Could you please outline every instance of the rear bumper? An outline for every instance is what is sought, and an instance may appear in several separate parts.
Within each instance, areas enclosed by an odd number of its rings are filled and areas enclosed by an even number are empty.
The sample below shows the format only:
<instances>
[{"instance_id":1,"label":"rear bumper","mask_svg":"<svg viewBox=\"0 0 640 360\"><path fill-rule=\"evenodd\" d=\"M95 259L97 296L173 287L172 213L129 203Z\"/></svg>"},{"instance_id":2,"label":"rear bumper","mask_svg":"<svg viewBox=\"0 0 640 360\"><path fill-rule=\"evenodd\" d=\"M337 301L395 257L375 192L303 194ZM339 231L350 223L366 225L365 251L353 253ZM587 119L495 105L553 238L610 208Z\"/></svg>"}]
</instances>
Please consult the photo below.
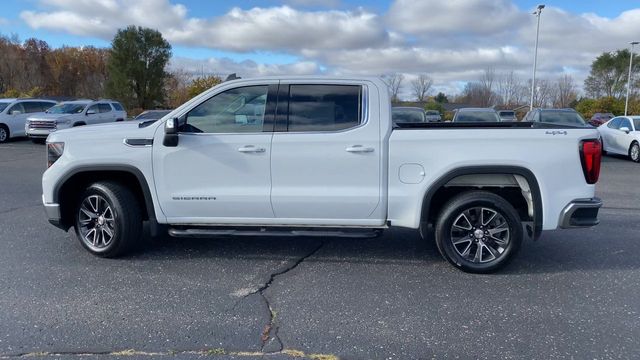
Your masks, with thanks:
<instances>
[{"instance_id":1,"label":"rear bumper","mask_svg":"<svg viewBox=\"0 0 640 360\"><path fill-rule=\"evenodd\" d=\"M560 215L559 226L561 228L570 228L591 227L596 225L599 223L598 216L598 212L603 202L598 198L592 198L590 199L578 199L571 202L563 209Z\"/></svg>"},{"instance_id":2,"label":"rear bumper","mask_svg":"<svg viewBox=\"0 0 640 360\"><path fill-rule=\"evenodd\" d=\"M45 211L47 217L49 222L55 226L61 228L65 228L62 224L61 218L60 205L56 203L45 203L43 195L43 203Z\"/></svg>"}]
</instances>

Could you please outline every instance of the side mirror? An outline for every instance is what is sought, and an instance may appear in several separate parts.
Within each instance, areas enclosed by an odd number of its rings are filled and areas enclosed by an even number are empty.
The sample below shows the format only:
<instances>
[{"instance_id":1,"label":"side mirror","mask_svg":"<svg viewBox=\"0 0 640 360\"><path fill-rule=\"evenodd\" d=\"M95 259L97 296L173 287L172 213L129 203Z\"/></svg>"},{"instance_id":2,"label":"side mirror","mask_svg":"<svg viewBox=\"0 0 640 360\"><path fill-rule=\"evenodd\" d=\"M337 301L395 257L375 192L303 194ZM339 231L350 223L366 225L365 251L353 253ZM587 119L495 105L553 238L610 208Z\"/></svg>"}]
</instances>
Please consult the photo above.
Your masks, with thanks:
<instances>
[{"instance_id":1,"label":"side mirror","mask_svg":"<svg viewBox=\"0 0 640 360\"><path fill-rule=\"evenodd\" d=\"M619 130L624 132L628 134L630 131L631 130L627 127L621 127Z\"/></svg>"},{"instance_id":2,"label":"side mirror","mask_svg":"<svg viewBox=\"0 0 640 360\"><path fill-rule=\"evenodd\" d=\"M12 110L11 113L11 115L18 115L22 113L20 110Z\"/></svg>"},{"instance_id":3,"label":"side mirror","mask_svg":"<svg viewBox=\"0 0 640 360\"><path fill-rule=\"evenodd\" d=\"M88 109L90 110L87 110L86 115L92 115L97 113L96 110L92 109Z\"/></svg>"},{"instance_id":4,"label":"side mirror","mask_svg":"<svg viewBox=\"0 0 640 360\"><path fill-rule=\"evenodd\" d=\"M173 118L166 121L164 127L164 131L165 133L163 141L163 145L169 147L176 147L178 144L178 118Z\"/></svg>"}]
</instances>

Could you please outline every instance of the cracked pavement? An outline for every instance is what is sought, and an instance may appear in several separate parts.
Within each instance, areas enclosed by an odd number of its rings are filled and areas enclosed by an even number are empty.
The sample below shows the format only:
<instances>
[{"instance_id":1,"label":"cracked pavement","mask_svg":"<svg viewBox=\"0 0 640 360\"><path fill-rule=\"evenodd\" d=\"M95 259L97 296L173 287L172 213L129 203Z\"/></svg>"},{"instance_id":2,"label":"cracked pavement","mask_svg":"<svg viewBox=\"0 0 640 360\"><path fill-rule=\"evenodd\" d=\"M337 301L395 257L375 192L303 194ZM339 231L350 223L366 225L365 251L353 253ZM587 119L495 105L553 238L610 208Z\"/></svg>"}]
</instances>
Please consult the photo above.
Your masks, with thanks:
<instances>
[{"instance_id":1,"label":"cracked pavement","mask_svg":"<svg viewBox=\"0 0 640 360\"><path fill-rule=\"evenodd\" d=\"M525 243L518 257L505 271L485 277L458 272L440 258L433 244L421 241L415 232L395 230L377 239L289 238L145 239L146 249L121 259L102 259L91 256L69 235L49 225L40 206L40 176L44 169L44 147L19 140L0 147L0 358L15 358L27 355L49 358L144 358L155 357L244 359L249 358L284 359L298 358L321 359L495 358L634 358L640 351L640 239L640 192L637 185L640 166L622 158L606 157L597 194L606 202L601 214L601 225L592 229L549 232L539 241Z\"/></svg>"}]
</instances>

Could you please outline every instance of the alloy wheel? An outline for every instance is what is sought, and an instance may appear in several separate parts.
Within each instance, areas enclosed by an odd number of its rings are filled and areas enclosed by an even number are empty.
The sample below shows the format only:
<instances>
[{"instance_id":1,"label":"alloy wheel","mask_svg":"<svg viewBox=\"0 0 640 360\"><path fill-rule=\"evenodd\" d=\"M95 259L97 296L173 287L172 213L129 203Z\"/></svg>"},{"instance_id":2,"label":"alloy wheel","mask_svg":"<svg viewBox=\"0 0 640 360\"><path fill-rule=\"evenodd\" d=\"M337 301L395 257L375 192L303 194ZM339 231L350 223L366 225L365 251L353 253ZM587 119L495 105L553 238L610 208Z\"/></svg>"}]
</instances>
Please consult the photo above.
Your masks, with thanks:
<instances>
[{"instance_id":1,"label":"alloy wheel","mask_svg":"<svg viewBox=\"0 0 640 360\"><path fill-rule=\"evenodd\" d=\"M483 264L496 261L503 256L510 242L510 230L509 225L505 217L496 210L486 207L472 207L461 212L456 218L451 227L450 234L453 247L457 254L465 260L477 264Z\"/></svg>"},{"instance_id":2,"label":"alloy wheel","mask_svg":"<svg viewBox=\"0 0 640 360\"><path fill-rule=\"evenodd\" d=\"M81 202L78 213L78 222L79 232L84 243L90 248L95 251L101 251L110 245L114 238L116 232L116 228L113 210L105 198L99 195L89 195Z\"/></svg>"},{"instance_id":3,"label":"alloy wheel","mask_svg":"<svg viewBox=\"0 0 640 360\"><path fill-rule=\"evenodd\" d=\"M640 159L640 147L636 142L631 148L630 152L630 156L633 161L638 162Z\"/></svg>"},{"instance_id":4,"label":"alloy wheel","mask_svg":"<svg viewBox=\"0 0 640 360\"><path fill-rule=\"evenodd\" d=\"M0 143L5 142L7 139L7 132L5 128L0 126Z\"/></svg>"}]
</instances>

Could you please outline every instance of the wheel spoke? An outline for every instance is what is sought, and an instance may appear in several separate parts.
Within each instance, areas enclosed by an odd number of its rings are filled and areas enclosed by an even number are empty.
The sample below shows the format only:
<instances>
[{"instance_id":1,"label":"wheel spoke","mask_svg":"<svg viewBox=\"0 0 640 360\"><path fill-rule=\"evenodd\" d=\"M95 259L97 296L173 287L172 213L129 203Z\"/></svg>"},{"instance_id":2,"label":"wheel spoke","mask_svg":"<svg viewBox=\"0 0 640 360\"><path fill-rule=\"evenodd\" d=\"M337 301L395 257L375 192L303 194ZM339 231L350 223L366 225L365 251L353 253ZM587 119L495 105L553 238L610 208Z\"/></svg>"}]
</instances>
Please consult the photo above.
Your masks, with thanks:
<instances>
[{"instance_id":1,"label":"wheel spoke","mask_svg":"<svg viewBox=\"0 0 640 360\"><path fill-rule=\"evenodd\" d=\"M476 247L476 251L473 260L473 262L477 263L481 263L482 261L482 246L478 245Z\"/></svg>"},{"instance_id":2,"label":"wheel spoke","mask_svg":"<svg viewBox=\"0 0 640 360\"><path fill-rule=\"evenodd\" d=\"M467 217L463 212L454 222L454 225L452 226L465 230L471 230L473 227L471 223ZM467 226L461 226L465 224L457 224L463 219Z\"/></svg>"},{"instance_id":3,"label":"wheel spoke","mask_svg":"<svg viewBox=\"0 0 640 360\"><path fill-rule=\"evenodd\" d=\"M496 228L494 228L488 229L489 234L492 236L496 234L504 232L509 230L508 225L505 223L502 224Z\"/></svg>"},{"instance_id":4,"label":"wheel spoke","mask_svg":"<svg viewBox=\"0 0 640 360\"><path fill-rule=\"evenodd\" d=\"M466 237L462 237L457 240L453 240L453 244L455 245L459 245L459 244L467 242L470 243L472 242L472 239L468 237L464 236Z\"/></svg>"},{"instance_id":5,"label":"wheel spoke","mask_svg":"<svg viewBox=\"0 0 640 360\"><path fill-rule=\"evenodd\" d=\"M484 244L483 245L487 250L492 257L492 259L486 261L490 261L496 259L500 256L500 252L499 252L491 247L490 245Z\"/></svg>"},{"instance_id":6,"label":"wheel spoke","mask_svg":"<svg viewBox=\"0 0 640 360\"><path fill-rule=\"evenodd\" d=\"M463 252L460 253L462 257L467 258L469 256L472 244L474 243L470 241L469 243Z\"/></svg>"},{"instance_id":7,"label":"wheel spoke","mask_svg":"<svg viewBox=\"0 0 640 360\"><path fill-rule=\"evenodd\" d=\"M496 217L497 213L497 212L490 209L484 208L482 208L481 211L481 223L484 227L485 226L488 224ZM491 214L491 215L488 220L485 221L485 215L484 217L485 212L490 212Z\"/></svg>"}]
</instances>

